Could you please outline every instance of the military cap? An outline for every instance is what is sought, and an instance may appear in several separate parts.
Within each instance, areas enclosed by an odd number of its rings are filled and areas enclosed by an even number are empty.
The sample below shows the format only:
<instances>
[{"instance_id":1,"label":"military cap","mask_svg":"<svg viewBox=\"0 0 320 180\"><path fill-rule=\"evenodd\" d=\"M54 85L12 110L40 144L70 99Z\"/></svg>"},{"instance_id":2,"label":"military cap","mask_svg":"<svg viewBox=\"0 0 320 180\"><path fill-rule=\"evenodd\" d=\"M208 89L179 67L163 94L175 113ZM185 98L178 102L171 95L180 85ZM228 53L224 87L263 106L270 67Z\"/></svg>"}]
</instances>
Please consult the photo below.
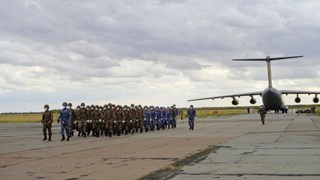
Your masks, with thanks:
<instances>
[{"instance_id":1,"label":"military cap","mask_svg":"<svg viewBox=\"0 0 320 180\"><path fill-rule=\"evenodd\" d=\"M49 105L47 103L45 106L44 104L44 108L48 108L49 110Z\"/></svg>"}]
</instances>

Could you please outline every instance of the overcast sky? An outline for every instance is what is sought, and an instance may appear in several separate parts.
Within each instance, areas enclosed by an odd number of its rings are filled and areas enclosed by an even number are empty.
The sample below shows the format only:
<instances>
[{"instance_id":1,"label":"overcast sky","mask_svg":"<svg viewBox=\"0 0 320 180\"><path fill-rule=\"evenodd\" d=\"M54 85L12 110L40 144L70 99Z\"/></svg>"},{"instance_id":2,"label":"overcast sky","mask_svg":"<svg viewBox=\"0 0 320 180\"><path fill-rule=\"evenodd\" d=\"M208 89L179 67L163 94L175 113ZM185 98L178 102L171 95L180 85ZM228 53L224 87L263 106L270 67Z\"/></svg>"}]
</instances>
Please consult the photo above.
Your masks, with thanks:
<instances>
[{"instance_id":1,"label":"overcast sky","mask_svg":"<svg viewBox=\"0 0 320 180\"><path fill-rule=\"evenodd\" d=\"M0 8L0 112L43 111L43 104L48 104L53 108L60 108L63 101L71 102L76 105L82 102L102 105L110 102L115 104L170 105L174 103L179 107L186 107L190 105L188 99L264 90L267 86L267 71L265 62L232 62L232 58L255 58L302 55L304 58L273 62L273 84L277 89L306 90L320 91L319 85L320 67L319 63L320 51L320 1L310 0L299 1L293 0L271 0L267 1L257 0L143 0L102 0L98 1L74 0L1 0ZM214 106L231 105L231 100L223 100L192 102L195 106ZM239 105L248 105L249 98L242 97ZM303 103L312 103L312 97L302 98ZM293 103L294 96L289 96L287 103ZM257 96L258 104L262 101Z\"/></svg>"}]
</instances>

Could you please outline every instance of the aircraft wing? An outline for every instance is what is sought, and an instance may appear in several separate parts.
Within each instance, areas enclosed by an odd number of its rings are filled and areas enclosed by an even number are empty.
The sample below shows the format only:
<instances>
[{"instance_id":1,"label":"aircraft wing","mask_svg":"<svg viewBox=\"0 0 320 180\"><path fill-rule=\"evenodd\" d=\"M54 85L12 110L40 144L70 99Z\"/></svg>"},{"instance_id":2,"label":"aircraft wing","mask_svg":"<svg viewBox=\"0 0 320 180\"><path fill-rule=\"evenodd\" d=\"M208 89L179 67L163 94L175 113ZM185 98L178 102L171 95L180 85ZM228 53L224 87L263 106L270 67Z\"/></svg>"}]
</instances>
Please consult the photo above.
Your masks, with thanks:
<instances>
[{"instance_id":1,"label":"aircraft wing","mask_svg":"<svg viewBox=\"0 0 320 180\"><path fill-rule=\"evenodd\" d=\"M311 95L312 94L316 95L320 94L320 90L319 92L313 91L303 91L289 90L281 90L281 92L280 90L281 94L286 94L284 95L293 94L298 94L296 95L301 94L306 94Z\"/></svg>"},{"instance_id":2,"label":"aircraft wing","mask_svg":"<svg viewBox=\"0 0 320 180\"><path fill-rule=\"evenodd\" d=\"M207 97L205 98L191 99L187 101L194 101L207 100L212 99L210 100L219 99L230 98L234 98L238 97L239 98L243 96L249 96L251 97L256 95L260 95L260 96L262 95L262 91L257 91L259 92L253 92L245 93L237 94L227 95L221 96Z\"/></svg>"}]
</instances>

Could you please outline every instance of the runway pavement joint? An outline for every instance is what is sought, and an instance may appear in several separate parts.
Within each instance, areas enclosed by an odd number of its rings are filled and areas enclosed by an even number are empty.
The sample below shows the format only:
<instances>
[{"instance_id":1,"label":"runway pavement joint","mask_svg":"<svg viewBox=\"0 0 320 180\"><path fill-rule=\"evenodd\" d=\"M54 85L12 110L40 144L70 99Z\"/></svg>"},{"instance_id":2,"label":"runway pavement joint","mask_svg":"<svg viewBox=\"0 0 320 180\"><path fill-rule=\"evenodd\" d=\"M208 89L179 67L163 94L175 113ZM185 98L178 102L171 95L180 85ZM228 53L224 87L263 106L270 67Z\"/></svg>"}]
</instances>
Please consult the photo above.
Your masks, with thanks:
<instances>
[{"instance_id":1,"label":"runway pavement joint","mask_svg":"<svg viewBox=\"0 0 320 180\"><path fill-rule=\"evenodd\" d=\"M209 146L209 147L199 152L186 157L171 164L170 164L163 168L153 172L139 179L141 180L145 180L164 179L169 179L174 177L183 167L187 165L191 165L193 163L197 163L201 161L206 158L208 154L215 153L218 149L223 148L228 148L230 147L218 146Z\"/></svg>"}]
</instances>

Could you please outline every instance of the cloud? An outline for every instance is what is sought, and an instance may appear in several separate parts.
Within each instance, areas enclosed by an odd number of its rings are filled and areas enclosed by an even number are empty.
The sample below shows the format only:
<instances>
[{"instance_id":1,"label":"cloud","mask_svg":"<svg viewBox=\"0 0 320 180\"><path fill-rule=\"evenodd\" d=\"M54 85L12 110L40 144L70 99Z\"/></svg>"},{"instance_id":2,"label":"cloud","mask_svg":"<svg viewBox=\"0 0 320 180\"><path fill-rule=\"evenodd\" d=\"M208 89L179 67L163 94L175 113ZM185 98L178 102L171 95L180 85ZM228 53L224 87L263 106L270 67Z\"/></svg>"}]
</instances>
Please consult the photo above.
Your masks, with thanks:
<instances>
[{"instance_id":1,"label":"cloud","mask_svg":"<svg viewBox=\"0 0 320 180\"><path fill-rule=\"evenodd\" d=\"M6 99L6 104L12 99L11 108L0 103L1 111L13 110L20 111L28 111L27 107L17 106L16 102L27 105L34 111L44 103L52 103L54 107L60 107L60 101L103 103L108 100L119 103L131 103L135 101L148 104L157 103L169 104L175 101L182 106L188 106L186 99L202 96L208 96L263 89L266 85L266 64L262 62L247 63L233 62L232 58L255 58L297 55L305 55L302 59L272 62L274 83L279 89L300 88L317 90L319 82L318 61L319 53L320 3L311 0L303 1L243 1L221 0L215 1L205 0L195 1L179 0L105 1L51 0L45 1L31 0L5 1L1 3L0 10L0 81L0 99ZM36 96L40 94L43 99L23 98L18 101L13 97ZM213 105L209 102L199 102L199 105Z\"/></svg>"}]
</instances>

